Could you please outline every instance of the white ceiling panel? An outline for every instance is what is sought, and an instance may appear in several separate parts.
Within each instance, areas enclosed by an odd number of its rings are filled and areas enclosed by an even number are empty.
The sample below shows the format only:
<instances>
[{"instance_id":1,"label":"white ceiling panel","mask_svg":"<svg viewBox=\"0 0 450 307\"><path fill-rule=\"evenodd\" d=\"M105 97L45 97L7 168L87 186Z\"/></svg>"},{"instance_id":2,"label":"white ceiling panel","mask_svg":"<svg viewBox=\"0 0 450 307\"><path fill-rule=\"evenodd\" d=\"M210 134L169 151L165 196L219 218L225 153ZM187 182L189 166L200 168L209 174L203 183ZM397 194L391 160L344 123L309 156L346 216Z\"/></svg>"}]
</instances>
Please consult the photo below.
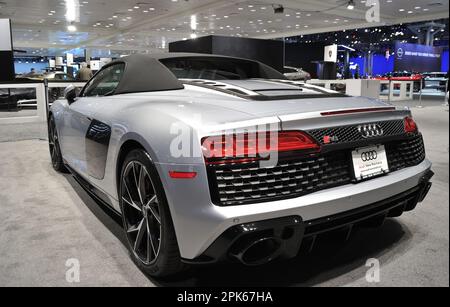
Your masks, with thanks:
<instances>
[{"instance_id":1,"label":"white ceiling panel","mask_svg":"<svg viewBox=\"0 0 450 307\"><path fill-rule=\"evenodd\" d=\"M0 18L11 18L13 23L14 48L36 50L65 50L88 47L94 49L112 50L118 53L126 53L131 51L150 52L166 50L169 42L190 38L194 31L191 28L191 16L195 15L197 21L195 35L200 36L213 34L259 38L275 38L356 28L448 18L449 0L378 0L381 16L380 22L368 23L365 16L368 9L366 0L355 0L355 10L346 9L347 0L242 0L160 0L156 1L104 0L67 0L75 4L79 17L74 24L78 30L70 33L67 29L66 0L0 0ZM284 14L274 14L273 4L284 6Z\"/></svg>"}]
</instances>

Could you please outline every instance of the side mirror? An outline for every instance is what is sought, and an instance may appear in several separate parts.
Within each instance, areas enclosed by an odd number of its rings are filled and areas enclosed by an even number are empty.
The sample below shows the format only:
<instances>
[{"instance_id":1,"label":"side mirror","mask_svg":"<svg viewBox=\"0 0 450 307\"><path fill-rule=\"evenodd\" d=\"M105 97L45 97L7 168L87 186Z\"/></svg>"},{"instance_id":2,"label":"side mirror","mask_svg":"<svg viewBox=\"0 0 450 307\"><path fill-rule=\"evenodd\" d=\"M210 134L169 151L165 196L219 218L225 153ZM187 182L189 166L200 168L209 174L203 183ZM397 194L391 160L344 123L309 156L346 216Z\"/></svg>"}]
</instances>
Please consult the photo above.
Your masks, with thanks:
<instances>
[{"instance_id":1,"label":"side mirror","mask_svg":"<svg viewBox=\"0 0 450 307\"><path fill-rule=\"evenodd\" d=\"M77 90L75 86L71 85L70 85L64 90L64 94L65 100L66 98L69 104L70 104L74 103L76 98L77 98Z\"/></svg>"}]
</instances>

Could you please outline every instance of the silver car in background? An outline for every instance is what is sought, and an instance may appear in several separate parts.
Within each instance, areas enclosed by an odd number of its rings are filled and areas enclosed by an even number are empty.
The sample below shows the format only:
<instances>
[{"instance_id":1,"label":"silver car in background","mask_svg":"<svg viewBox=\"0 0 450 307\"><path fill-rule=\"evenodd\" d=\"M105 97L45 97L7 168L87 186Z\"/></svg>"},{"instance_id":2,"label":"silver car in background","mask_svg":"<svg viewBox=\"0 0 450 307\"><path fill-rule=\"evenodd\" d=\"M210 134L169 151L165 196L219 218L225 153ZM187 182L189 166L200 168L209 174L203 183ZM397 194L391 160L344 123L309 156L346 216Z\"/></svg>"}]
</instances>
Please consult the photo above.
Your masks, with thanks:
<instances>
[{"instance_id":1,"label":"silver car in background","mask_svg":"<svg viewBox=\"0 0 450 307\"><path fill-rule=\"evenodd\" d=\"M207 264L225 261L236 261L248 265L261 265L277 259L293 259L302 249L311 250L321 234L338 229L347 230L346 236L359 226L382 224L387 217L398 217L424 200L431 187L432 165L426 158L423 138L409 110L392 106L377 100L349 96L287 79L274 69L255 61L211 55L181 54L133 55L109 63L91 79L80 93L70 86L65 93L65 100L58 100L51 107L49 118L49 144L53 167L58 171L70 171L80 184L97 200L121 216L131 257L140 268L152 276L167 276L182 271L190 264Z\"/></svg>"},{"instance_id":2,"label":"silver car in background","mask_svg":"<svg viewBox=\"0 0 450 307\"><path fill-rule=\"evenodd\" d=\"M305 71L301 68L298 68L286 66L284 68L284 75L287 79L295 81L304 81L311 80L311 74Z\"/></svg>"}]
</instances>

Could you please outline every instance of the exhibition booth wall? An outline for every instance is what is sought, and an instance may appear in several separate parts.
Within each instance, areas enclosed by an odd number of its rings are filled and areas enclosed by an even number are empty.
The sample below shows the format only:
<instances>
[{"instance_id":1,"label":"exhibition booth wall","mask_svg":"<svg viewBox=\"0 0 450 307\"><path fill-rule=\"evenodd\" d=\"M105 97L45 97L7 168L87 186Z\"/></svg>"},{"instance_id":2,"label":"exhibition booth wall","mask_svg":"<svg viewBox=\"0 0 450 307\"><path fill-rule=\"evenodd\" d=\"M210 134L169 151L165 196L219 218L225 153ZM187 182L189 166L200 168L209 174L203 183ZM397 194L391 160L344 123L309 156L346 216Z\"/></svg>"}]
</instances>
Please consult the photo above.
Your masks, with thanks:
<instances>
[{"instance_id":1,"label":"exhibition booth wall","mask_svg":"<svg viewBox=\"0 0 450 307\"><path fill-rule=\"evenodd\" d=\"M207 36L190 40L174 42L169 44L169 52L180 52L199 53L220 55L257 60L274 68L280 71L283 71L285 62L284 57L284 40L265 40L234 37L218 36Z\"/></svg>"},{"instance_id":2,"label":"exhibition booth wall","mask_svg":"<svg viewBox=\"0 0 450 307\"><path fill-rule=\"evenodd\" d=\"M373 57L372 71L372 75L376 76L377 75L383 75L395 71L395 58L393 57L386 58L386 55L382 54L374 54ZM449 51L445 49L442 53L442 61L440 65L440 69L435 71L442 72L449 72ZM365 71L366 57L354 57L350 59L350 64L352 65L358 64L361 73ZM432 71L431 69L427 69L427 71Z\"/></svg>"}]
</instances>

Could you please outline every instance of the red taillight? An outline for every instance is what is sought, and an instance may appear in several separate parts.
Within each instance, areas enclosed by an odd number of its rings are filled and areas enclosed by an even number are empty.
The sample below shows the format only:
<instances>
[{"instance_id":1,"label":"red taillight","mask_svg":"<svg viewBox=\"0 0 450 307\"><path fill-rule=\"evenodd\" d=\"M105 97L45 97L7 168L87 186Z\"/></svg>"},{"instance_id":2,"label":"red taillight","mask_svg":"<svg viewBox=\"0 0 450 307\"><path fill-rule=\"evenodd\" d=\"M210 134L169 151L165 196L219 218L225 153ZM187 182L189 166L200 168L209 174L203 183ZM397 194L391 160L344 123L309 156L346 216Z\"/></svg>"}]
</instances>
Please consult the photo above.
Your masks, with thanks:
<instances>
[{"instance_id":1,"label":"red taillight","mask_svg":"<svg viewBox=\"0 0 450 307\"><path fill-rule=\"evenodd\" d=\"M416 123L412 117L406 117L404 121L405 132L408 133L414 133L418 132L418 127Z\"/></svg>"},{"instance_id":2,"label":"red taillight","mask_svg":"<svg viewBox=\"0 0 450 307\"><path fill-rule=\"evenodd\" d=\"M275 150L279 152L283 152L303 150L320 150L320 147L314 139L307 134L299 131L289 131L287 132L280 132L278 135L278 146Z\"/></svg>"},{"instance_id":3,"label":"red taillight","mask_svg":"<svg viewBox=\"0 0 450 307\"><path fill-rule=\"evenodd\" d=\"M172 179L194 179L197 175L197 173L195 172L186 172L170 171L169 174Z\"/></svg>"},{"instance_id":4,"label":"red taillight","mask_svg":"<svg viewBox=\"0 0 450 307\"><path fill-rule=\"evenodd\" d=\"M286 131L284 132L270 132L264 133L225 135L219 136L207 137L202 140L202 147L204 156L207 162L212 164L226 162L241 163L255 161L263 158L267 158L273 152L280 152L303 151L316 152L320 150L320 145L314 139L304 132L298 131Z\"/></svg>"}]
</instances>

